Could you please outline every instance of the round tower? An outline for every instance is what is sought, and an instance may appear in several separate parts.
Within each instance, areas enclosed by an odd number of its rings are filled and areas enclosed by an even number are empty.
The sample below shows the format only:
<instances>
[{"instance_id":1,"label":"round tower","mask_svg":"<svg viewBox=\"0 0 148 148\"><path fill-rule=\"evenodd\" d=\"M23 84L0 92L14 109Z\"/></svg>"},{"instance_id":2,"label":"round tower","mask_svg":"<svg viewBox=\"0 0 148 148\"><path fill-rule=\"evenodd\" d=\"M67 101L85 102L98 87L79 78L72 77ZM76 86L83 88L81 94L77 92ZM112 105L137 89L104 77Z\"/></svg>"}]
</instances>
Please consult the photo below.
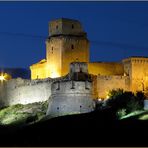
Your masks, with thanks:
<instances>
[{"instance_id":1,"label":"round tower","mask_svg":"<svg viewBox=\"0 0 148 148\"><path fill-rule=\"evenodd\" d=\"M73 73L81 73L81 76L76 78L75 80L75 77L69 77L69 79L65 80L58 81L54 82L51 86L51 96L49 100L49 104L47 112L47 115L49 115L53 117L71 114L74 114L85 113L93 111L95 107L95 103L92 98L93 94L92 87L92 82L88 80L87 79L82 79L82 74L84 74L84 78L86 75L87 74L86 63L72 63L70 66L70 75L73 76ZM84 69L85 73L83 71Z\"/></svg>"}]
</instances>

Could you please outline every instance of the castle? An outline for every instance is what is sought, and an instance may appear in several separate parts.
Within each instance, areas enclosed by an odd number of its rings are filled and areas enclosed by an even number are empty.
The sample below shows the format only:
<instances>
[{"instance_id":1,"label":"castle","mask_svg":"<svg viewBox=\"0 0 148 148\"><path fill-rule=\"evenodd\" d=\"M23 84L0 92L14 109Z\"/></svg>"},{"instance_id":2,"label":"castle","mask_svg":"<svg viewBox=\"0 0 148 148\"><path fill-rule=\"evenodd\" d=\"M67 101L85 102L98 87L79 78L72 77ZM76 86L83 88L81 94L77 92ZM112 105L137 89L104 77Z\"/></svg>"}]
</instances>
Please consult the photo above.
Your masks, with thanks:
<instances>
[{"instance_id":1,"label":"castle","mask_svg":"<svg viewBox=\"0 0 148 148\"><path fill-rule=\"evenodd\" d=\"M62 19L53 20L49 24L49 36L46 42L46 58L37 63L30 66L31 74L31 79L21 79L23 78L12 79L8 81L4 81L0 86L0 106L8 106L16 104L26 104L35 102L46 101L48 100L49 104L47 114L55 116L73 113L80 113L89 112L93 110L95 105L93 99L101 99L103 100L108 98L108 92L113 89L121 89L131 91L133 92L140 91L144 92L148 97L147 90L148 92L148 58L144 57L132 57L124 59L120 62L89 62L89 48L90 44L86 34L80 22L76 20L62 18Z\"/></svg>"},{"instance_id":2,"label":"castle","mask_svg":"<svg viewBox=\"0 0 148 148\"><path fill-rule=\"evenodd\" d=\"M107 94L110 90L120 88L125 90L129 90L134 92L139 91L147 92L148 88L148 58L142 57L132 57L125 59L118 63L116 62L89 62L89 48L90 44L88 38L87 40L87 35L84 31L80 21L62 18L60 19L54 20L49 23L49 37L46 41L46 58L37 63L30 66L31 74L31 79L42 79L50 77L53 78L64 76L69 73L69 66L71 62L86 62L88 66L88 73L95 76L94 81L93 88L94 86L94 92L95 96L94 97L103 99L107 98Z\"/></svg>"}]
</instances>

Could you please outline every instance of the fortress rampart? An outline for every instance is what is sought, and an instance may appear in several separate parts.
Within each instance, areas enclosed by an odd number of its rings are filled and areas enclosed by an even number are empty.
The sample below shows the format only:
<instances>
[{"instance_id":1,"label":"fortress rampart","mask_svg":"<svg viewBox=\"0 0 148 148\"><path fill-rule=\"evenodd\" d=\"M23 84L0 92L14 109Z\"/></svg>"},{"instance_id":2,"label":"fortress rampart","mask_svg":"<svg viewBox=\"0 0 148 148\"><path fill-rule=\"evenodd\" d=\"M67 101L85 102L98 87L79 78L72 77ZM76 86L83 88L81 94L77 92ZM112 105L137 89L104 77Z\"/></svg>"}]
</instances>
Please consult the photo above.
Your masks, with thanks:
<instances>
[{"instance_id":1,"label":"fortress rampart","mask_svg":"<svg viewBox=\"0 0 148 148\"><path fill-rule=\"evenodd\" d=\"M84 113L93 111L95 107L95 103L92 98L92 83L87 81L76 81L66 80L68 81L54 82L51 86L51 97L49 100L49 104L47 114L50 114L50 116L59 116L67 114Z\"/></svg>"},{"instance_id":2,"label":"fortress rampart","mask_svg":"<svg viewBox=\"0 0 148 148\"><path fill-rule=\"evenodd\" d=\"M92 87L91 82L85 81L86 82L82 81L70 81L66 80L68 81L61 81L55 82L52 84L51 93L52 91L52 96L54 95L58 96L66 94L64 95L71 95L75 94L73 95L78 96L79 94L84 96L91 95L92 95Z\"/></svg>"},{"instance_id":3,"label":"fortress rampart","mask_svg":"<svg viewBox=\"0 0 148 148\"><path fill-rule=\"evenodd\" d=\"M35 81L18 78L19 79L13 79L6 82L1 82L0 87L0 101L1 99L0 107L13 105L16 104L26 104L36 102L40 102L48 100L51 94L51 86L52 80L48 79L44 80L35 80Z\"/></svg>"},{"instance_id":4,"label":"fortress rampart","mask_svg":"<svg viewBox=\"0 0 148 148\"><path fill-rule=\"evenodd\" d=\"M97 78L97 88L98 98L107 98L107 96L108 92L114 89L121 89L129 91L130 90L129 87L130 80L128 76L120 76L116 75L112 76L102 76L98 75Z\"/></svg>"},{"instance_id":5,"label":"fortress rampart","mask_svg":"<svg viewBox=\"0 0 148 148\"><path fill-rule=\"evenodd\" d=\"M124 68L122 63L110 62L91 62L93 63L88 63L88 72L91 74L96 75L100 74L101 75L123 75L124 73Z\"/></svg>"}]
</instances>

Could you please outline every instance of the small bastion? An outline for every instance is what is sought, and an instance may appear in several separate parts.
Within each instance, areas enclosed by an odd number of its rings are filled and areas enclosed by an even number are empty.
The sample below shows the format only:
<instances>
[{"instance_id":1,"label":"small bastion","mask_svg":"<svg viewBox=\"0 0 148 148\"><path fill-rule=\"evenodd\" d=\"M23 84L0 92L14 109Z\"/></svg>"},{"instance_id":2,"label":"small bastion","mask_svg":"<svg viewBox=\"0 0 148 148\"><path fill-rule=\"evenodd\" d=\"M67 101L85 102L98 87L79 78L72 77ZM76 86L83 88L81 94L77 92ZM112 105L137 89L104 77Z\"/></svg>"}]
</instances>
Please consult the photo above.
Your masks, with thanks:
<instances>
[{"instance_id":1,"label":"small bastion","mask_svg":"<svg viewBox=\"0 0 148 148\"><path fill-rule=\"evenodd\" d=\"M73 114L85 113L93 111L95 108L95 102L92 98L93 94L92 87L92 83L90 75L88 73L87 68L87 64L83 62L76 62L70 64L70 71L69 76L65 79L59 81L59 80L52 83L51 88L51 96L49 100L48 110L47 111L47 115L49 115L52 117L60 116L64 115Z\"/></svg>"}]
</instances>

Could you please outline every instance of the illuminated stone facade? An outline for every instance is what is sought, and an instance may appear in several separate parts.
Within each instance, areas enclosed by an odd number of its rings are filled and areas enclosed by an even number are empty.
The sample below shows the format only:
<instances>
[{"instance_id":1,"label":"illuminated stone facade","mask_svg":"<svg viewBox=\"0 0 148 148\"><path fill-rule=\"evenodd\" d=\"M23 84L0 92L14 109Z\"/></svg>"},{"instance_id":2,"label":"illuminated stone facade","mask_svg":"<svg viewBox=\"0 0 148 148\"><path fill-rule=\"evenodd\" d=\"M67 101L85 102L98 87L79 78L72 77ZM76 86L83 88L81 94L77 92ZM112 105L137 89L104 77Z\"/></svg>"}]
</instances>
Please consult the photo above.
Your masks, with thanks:
<instances>
[{"instance_id":1,"label":"illuminated stone facade","mask_svg":"<svg viewBox=\"0 0 148 148\"><path fill-rule=\"evenodd\" d=\"M144 57L130 57L132 58L125 59L123 60L124 70L124 75L129 76L130 81L129 88L130 86L130 90L134 91L133 92L137 91L141 91L146 92L148 91L148 67L147 69L148 65L148 58Z\"/></svg>"},{"instance_id":2,"label":"illuminated stone facade","mask_svg":"<svg viewBox=\"0 0 148 148\"><path fill-rule=\"evenodd\" d=\"M96 75L100 74L107 75L119 75L123 74L123 67L121 63L115 63L93 62L94 63L89 62L89 42L87 38L87 35L83 30L82 26L79 21L75 20L65 19L56 19L58 20L54 20L49 23L49 37L46 41L46 59L42 60L39 62L30 66L31 72L31 79L42 79L50 77L53 78L63 76L69 73L69 66L71 62L84 62L88 63L88 69L89 73Z\"/></svg>"},{"instance_id":3,"label":"illuminated stone facade","mask_svg":"<svg viewBox=\"0 0 148 148\"><path fill-rule=\"evenodd\" d=\"M126 59L123 59L121 63L115 66L112 65L113 70L109 71L111 67L112 66L101 68L98 65L98 69L100 69L100 71L96 77L97 77L95 81L97 97L102 99L107 98L107 95L110 90L115 89L122 89L127 91L131 91L135 93L135 92L140 91L144 92L147 97L148 97L148 68L147 70L148 64L148 58L144 57L130 57ZM105 63L106 65L108 64L106 63Z\"/></svg>"},{"instance_id":4,"label":"illuminated stone facade","mask_svg":"<svg viewBox=\"0 0 148 148\"><path fill-rule=\"evenodd\" d=\"M49 37L46 41L46 59L42 63L40 62L30 66L31 72L31 78L34 79L41 79L49 77L53 78L63 76L69 73L69 66L71 62L89 62L89 42L83 29L80 23L76 20L65 19L61 18L63 19L54 20L49 23Z\"/></svg>"}]
</instances>

